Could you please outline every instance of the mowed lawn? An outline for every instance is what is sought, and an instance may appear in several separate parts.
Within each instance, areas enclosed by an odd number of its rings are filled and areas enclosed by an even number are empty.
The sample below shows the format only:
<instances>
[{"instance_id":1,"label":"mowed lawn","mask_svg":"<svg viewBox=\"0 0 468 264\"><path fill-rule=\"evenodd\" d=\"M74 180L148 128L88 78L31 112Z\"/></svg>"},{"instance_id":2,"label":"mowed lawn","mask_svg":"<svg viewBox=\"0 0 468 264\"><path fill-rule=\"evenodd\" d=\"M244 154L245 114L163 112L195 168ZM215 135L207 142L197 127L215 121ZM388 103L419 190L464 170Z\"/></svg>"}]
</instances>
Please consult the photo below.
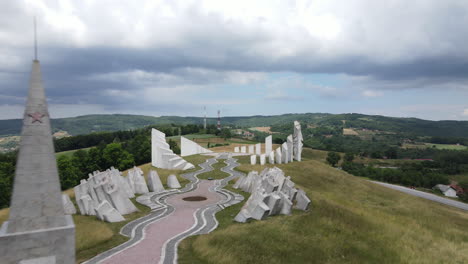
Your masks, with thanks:
<instances>
[{"instance_id":1,"label":"mowed lawn","mask_svg":"<svg viewBox=\"0 0 468 264\"><path fill-rule=\"evenodd\" d=\"M304 189L312 200L310 212L294 211L292 216L279 216L271 217L264 221L254 221L244 224L236 223L232 221L242 204L230 207L217 214L220 224L219 228L210 234L192 237L183 241L179 247L179 263L468 263L468 212L452 208L376 185L337 169L331 167L324 163L326 152L304 149L304 162L276 165L285 171L300 188ZM263 169L258 165L242 165L239 169L244 172ZM240 162L247 163L247 157L241 157Z\"/></svg>"}]
</instances>

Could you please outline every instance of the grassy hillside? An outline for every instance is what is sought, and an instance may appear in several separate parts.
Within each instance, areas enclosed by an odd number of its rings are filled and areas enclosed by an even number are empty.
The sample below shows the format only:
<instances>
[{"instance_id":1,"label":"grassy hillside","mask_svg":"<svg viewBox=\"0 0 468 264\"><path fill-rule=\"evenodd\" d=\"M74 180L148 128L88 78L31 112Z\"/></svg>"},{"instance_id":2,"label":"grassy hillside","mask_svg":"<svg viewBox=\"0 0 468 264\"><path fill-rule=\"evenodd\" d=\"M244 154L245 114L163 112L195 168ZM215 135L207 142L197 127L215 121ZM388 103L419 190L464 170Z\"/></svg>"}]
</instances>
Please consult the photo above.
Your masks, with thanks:
<instances>
[{"instance_id":1,"label":"grassy hillside","mask_svg":"<svg viewBox=\"0 0 468 264\"><path fill-rule=\"evenodd\" d=\"M217 216L220 221L220 227L211 234L193 237L183 241L179 247L179 263L468 263L468 213L463 211L411 196L376 185L324 164L325 152L304 150L305 162L279 165L299 187L305 190L312 200L312 210L308 212L294 211L293 216L279 216L271 217L264 221L255 221L245 224L234 223L232 219L238 211L241 205L220 212ZM245 172L252 170L261 170L260 166L242 165L239 169ZM245 163L247 159L242 157L241 161Z\"/></svg>"}]
</instances>

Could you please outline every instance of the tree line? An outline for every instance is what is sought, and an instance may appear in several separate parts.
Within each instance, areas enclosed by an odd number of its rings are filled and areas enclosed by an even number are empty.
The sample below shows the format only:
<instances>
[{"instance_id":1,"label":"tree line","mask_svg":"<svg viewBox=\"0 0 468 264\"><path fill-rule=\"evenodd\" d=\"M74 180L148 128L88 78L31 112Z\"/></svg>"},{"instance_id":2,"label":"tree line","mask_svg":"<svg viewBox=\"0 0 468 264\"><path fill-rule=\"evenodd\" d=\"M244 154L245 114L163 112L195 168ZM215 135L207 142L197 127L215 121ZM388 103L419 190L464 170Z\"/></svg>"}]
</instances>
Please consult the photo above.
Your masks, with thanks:
<instances>
[{"instance_id":1,"label":"tree line","mask_svg":"<svg viewBox=\"0 0 468 264\"><path fill-rule=\"evenodd\" d=\"M400 164L397 168L380 168L356 162L353 161L355 157L353 153L346 153L341 164L341 168L352 175L364 177L374 180L407 186L421 187L430 189L437 184L450 184L449 175L468 173L468 151L453 151L439 154L434 161L428 161L405 163ZM342 158L337 152L329 152L326 159L330 165L335 166L339 163ZM468 178L459 182L459 185L465 190L465 194L459 195L461 200L468 202Z\"/></svg>"}]
</instances>

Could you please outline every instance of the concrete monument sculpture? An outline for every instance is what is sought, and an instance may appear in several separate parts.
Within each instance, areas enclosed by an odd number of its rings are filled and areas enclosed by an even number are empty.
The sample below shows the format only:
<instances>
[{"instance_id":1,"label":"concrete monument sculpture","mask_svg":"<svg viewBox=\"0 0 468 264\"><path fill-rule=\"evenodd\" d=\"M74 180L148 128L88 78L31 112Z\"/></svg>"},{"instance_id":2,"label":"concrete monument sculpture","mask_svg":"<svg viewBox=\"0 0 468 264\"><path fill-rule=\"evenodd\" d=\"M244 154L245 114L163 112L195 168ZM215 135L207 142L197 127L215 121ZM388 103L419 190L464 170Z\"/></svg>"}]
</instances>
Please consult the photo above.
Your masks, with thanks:
<instances>
[{"instance_id":1,"label":"concrete monument sculpture","mask_svg":"<svg viewBox=\"0 0 468 264\"><path fill-rule=\"evenodd\" d=\"M266 161L266 158L265 154L261 154L260 157L260 165L265 165Z\"/></svg>"},{"instance_id":2,"label":"concrete monument sculpture","mask_svg":"<svg viewBox=\"0 0 468 264\"><path fill-rule=\"evenodd\" d=\"M177 175L171 174L173 175L168 176L167 181L167 186L172 189L176 189L181 188L181 186L176 176Z\"/></svg>"},{"instance_id":3,"label":"concrete monument sculpture","mask_svg":"<svg viewBox=\"0 0 468 264\"><path fill-rule=\"evenodd\" d=\"M143 177L143 183L140 182L140 168L134 168L129 170L128 177L122 177L120 171L112 167L112 168L102 172L96 171L92 174L90 174L88 180L81 180L80 185L74 187L75 197L79 210L82 215L97 215L97 211L104 201L105 201L121 215L129 214L138 211L129 198L134 196L135 191L139 191L143 189L142 184L146 184ZM101 216L105 215L108 213L113 215L106 218L107 217L97 217L102 220L110 219L114 221L117 219L123 219L123 217L115 217L114 211L109 211L106 204L101 209Z\"/></svg>"},{"instance_id":4,"label":"concrete monument sculpture","mask_svg":"<svg viewBox=\"0 0 468 264\"><path fill-rule=\"evenodd\" d=\"M272 137L271 135L265 138L265 154L268 155L271 153L272 149Z\"/></svg>"},{"instance_id":5,"label":"concrete monument sculpture","mask_svg":"<svg viewBox=\"0 0 468 264\"><path fill-rule=\"evenodd\" d=\"M241 146L241 153L246 153L246 146Z\"/></svg>"},{"instance_id":6,"label":"concrete monument sculpture","mask_svg":"<svg viewBox=\"0 0 468 264\"><path fill-rule=\"evenodd\" d=\"M255 145L255 153L256 155L260 155L261 153L261 144L259 143Z\"/></svg>"},{"instance_id":7,"label":"concrete monument sculpture","mask_svg":"<svg viewBox=\"0 0 468 264\"><path fill-rule=\"evenodd\" d=\"M96 215L100 220L113 223L114 222L120 222L125 220L121 214L113 207L112 207L108 201L105 200L100 203L96 209Z\"/></svg>"},{"instance_id":8,"label":"concrete monument sculpture","mask_svg":"<svg viewBox=\"0 0 468 264\"><path fill-rule=\"evenodd\" d=\"M282 161L282 163L286 164L289 163L289 153L288 146L287 142L286 142L281 145Z\"/></svg>"},{"instance_id":9,"label":"concrete monument sculpture","mask_svg":"<svg viewBox=\"0 0 468 264\"><path fill-rule=\"evenodd\" d=\"M281 147L278 147L276 150L275 156L276 160L277 165L278 164L282 164L282 154Z\"/></svg>"},{"instance_id":10,"label":"concrete monument sculpture","mask_svg":"<svg viewBox=\"0 0 468 264\"><path fill-rule=\"evenodd\" d=\"M256 165L256 161L257 157L256 155L251 155L250 158L251 165Z\"/></svg>"},{"instance_id":11,"label":"concrete monument sculpture","mask_svg":"<svg viewBox=\"0 0 468 264\"><path fill-rule=\"evenodd\" d=\"M148 186L150 191L153 192L161 192L165 190L163 185L159 177L158 173L154 170L150 170L148 176Z\"/></svg>"},{"instance_id":12,"label":"concrete monument sculpture","mask_svg":"<svg viewBox=\"0 0 468 264\"><path fill-rule=\"evenodd\" d=\"M255 154L255 145L249 145L248 148L248 153L251 154Z\"/></svg>"},{"instance_id":13,"label":"concrete monument sculpture","mask_svg":"<svg viewBox=\"0 0 468 264\"><path fill-rule=\"evenodd\" d=\"M182 136L181 137L181 156L183 157L198 154L211 153L214 152L205 148L204 148L195 142L186 138Z\"/></svg>"},{"instance_id":14,"label":"concrete monument sculpture","mask_svg":"<svg viewBox=\"0 0 468 264\"><path fill-rule=\"evenodd\" d=\"M29 263L70 264L75 263L75 227L71 215L65 215L52 137L49 114L41 75L40 64L36 57L32 64L29 92L23 118L23 122L12 195L8 221L4 222L0 230L0 263L5 264Z\"/></svg>"},{"instance_id":15,"label":"concrete monument sculpture","mask_svg":"<svg viewBox=\"0 0 468 264\"><path fill-rule=\"evenodd\" d=\"M302 150L303 146L303 138L301 130L301 126L299 122L295 120L294 125L293 144L294 145L293 150L294 148L294 159L297 161L301 161Z\"/></svg>"},{"instance_id":16,"label":"concrete monument sculpture","mask_svg":"<svg viewBox=\"0 0 468 264\"><path fill-rule=\"evenodd\" d=\"M166 141L164 133L153 128L152 131L152 166L159 168L168 169L175 169L184 170L191 169L195 167L194 165L188 162L177 155L170 149L169 145Z\"/></svg>"},{"instance_id":17,"label":"concrete monument sculpture","mask_svg":"<svg viewBox=\"0 0 468 264\"><path fill-rule=\"evenodd\" d=\"M141 169L137 167L131 168L133 169L128 170L128 175L127 179L135 194L144 194L149 192L149 190L144 177Z\"/></svg>"},{"instance_id":18,"label":"concrete monument sculpture","mask_svg":"<svg viewBox=\"0 0 468 264\"><path fill-rule=\"evenodd\" d=\"M269 154L268 159L269 157L269 163L271 164L275 164L275 153L274 151L270 151Z\"/></svg>"},{"instance_id":19,"label":"concrete monument sculpture","mask_svg":"<svg viewBox=\"0 0 468 264\"><path fill-rule=\"evenodd\" d=\"M293 162L293 136L291 135L290 134L287 138L288 154L288 162Z\"/></svg>"},{"instance_id":20,"label":"concrete monument sculpture","mask_svg":"<svg viewBox=\"0 0 468 264\"><path fill-rule=\"evenodd\" d=\"M67 194L62 194L62 201L64 208L64 210L65 214L69 215L76 214L76 209L70 198Z\"/></svg>"},{"instance_id":21,"label":"concrete monument sculpture","mask_svg":"<svg viewBox=\"0 0 468 264\"><path fill-rule=\"evenodd\" d=\"M234 220L238 222L246 222L252 219L261 220L265 219L268 215L272 215L283 214L287 215L291 214L294 201L297 201L296 208L305 211L309 209L310 201L304 191L295 188L295 184L291 181L290 177L286 177L281 169L276 167L264 169L259 175L257 172L251 172L246 176L240 177L233 187L242 191L251 193L251 195Z\"/></svg>"}]
</instances>

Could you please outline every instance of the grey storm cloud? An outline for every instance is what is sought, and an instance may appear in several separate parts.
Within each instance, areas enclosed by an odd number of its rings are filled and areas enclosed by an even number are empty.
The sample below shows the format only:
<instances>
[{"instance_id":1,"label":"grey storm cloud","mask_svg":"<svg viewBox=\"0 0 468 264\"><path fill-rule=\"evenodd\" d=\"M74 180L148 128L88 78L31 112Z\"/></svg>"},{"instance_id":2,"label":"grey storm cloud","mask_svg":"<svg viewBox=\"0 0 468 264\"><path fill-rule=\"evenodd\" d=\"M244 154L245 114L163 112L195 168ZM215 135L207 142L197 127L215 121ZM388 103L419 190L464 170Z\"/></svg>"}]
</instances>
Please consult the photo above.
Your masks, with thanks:
<instances>
[{"instance_id":1,"label":"grey storm cloud","mask_svg":"<svg viewBox=\"0 0 468 264\"><path fill-rule=\"evenodd\" d=\"M145 89L159 89L170 97L170 89L190 92L193 87L216 85L235 82L235 78L245 74L247 82L254 82L262 73L281 72L342 74L353 76L366 76L369 82L360 85L391 89L412 88L414 84L440 84L457 78L461 84L467 83L468 61L468 2L459 0L393 1L259 1L234 1L237 3L217 1L130 1L24 1L7 1L1 10L0 21L0 104L16 102L25 94L30 59L32 55L31 18L36 14L39 22L39 49L49 96L53 103L64 104L78 102L112 104L121 104L133 98L130 93L127 97L108 97L106 93L136 90L143 94ZM402 85L386 85L393 80ZM425 82L414 82L421 79Z\"/></svg>"}]
</instances>

